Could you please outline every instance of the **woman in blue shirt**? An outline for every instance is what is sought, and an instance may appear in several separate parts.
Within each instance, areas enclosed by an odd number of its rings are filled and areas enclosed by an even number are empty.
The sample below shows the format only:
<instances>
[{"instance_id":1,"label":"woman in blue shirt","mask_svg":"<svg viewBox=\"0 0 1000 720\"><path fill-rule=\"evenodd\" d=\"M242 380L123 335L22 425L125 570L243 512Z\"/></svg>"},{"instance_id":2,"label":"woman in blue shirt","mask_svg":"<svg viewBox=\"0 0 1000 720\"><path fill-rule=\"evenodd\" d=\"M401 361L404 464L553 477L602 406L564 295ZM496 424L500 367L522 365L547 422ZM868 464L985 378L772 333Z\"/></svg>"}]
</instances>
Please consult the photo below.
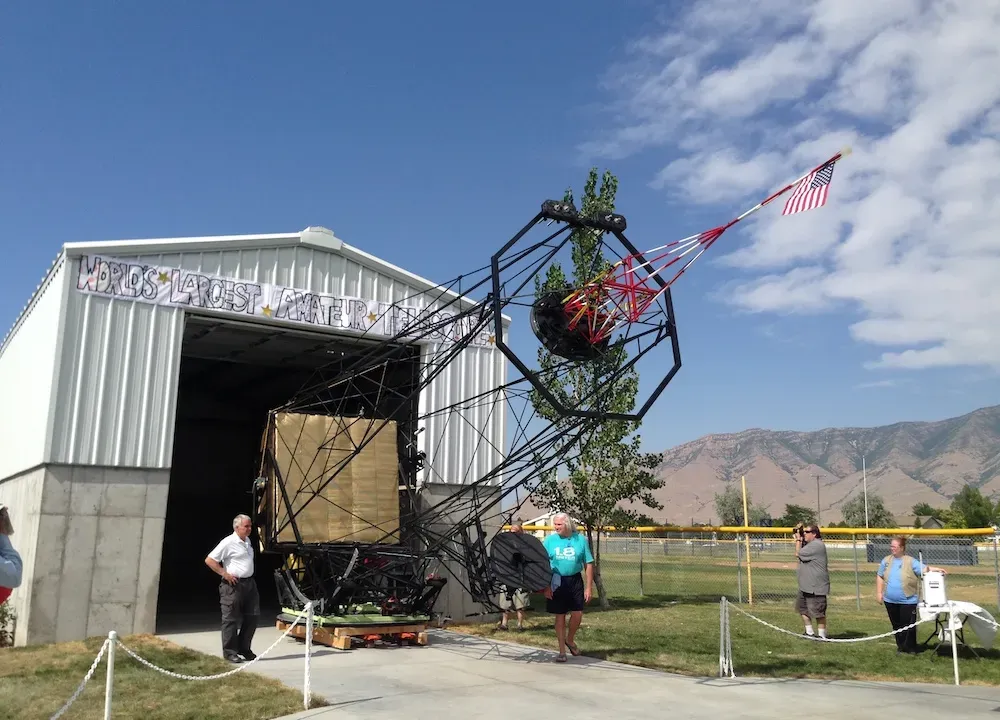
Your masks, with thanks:
<instances>
[{"instance_id":1,"label":"woman in blue shirt","mask_svg":"<svg viewBox=\"0 0 1000 720\"><path fill-rule=\"evenodd\" d=\"M924 565L918 560L906 554L906 539L900 536L892 538L890 545L891 554L882 560L877 572L876 589L878 602L884 603L893 631L916 623L920 579L925 571L936 571L946 575L946 570ZM895 634L898 653L917 653L917 639L916 626Z\"/></svg>"},{"instance_id":2,"label":"woman in blue shirt","mask_svg":"<svg viewBox=\"0 0 1000 720\"><path fill-rule=\"evenodd\" d=\"M553 573L552 586L545 592L547 612L555 615L555 626L559 648L558 662L566 662L566 647L575 657L581 653L574 641L576 633L581 623L584 605L590 601L592 593L594 559L585 536L577 532L572 520L565 512L553 516L553 526L556 532L547 536L542 542L548 554ZM569 614L569 626L567 631L566 618Z\"/></svg>"}]
</instances>

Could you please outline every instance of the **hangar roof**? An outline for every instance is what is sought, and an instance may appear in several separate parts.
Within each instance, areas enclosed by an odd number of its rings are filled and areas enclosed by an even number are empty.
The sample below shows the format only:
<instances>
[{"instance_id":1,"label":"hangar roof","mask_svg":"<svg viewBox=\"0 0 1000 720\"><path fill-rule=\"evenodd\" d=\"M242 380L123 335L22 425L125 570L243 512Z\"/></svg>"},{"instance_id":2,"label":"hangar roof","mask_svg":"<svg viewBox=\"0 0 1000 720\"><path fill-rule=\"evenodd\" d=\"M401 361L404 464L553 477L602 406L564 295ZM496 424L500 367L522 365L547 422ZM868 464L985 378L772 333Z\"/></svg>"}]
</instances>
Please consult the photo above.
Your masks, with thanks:
<instances>
[{"instance_id":1,"label":"hangar roof","mask_svg":"<svg viewBox=\"0 0 1000 720\"><path fill-rule=\"evenodd\" d=\"M23 320L37 298L66 259L89 254L100 254L124 257L139 255L182 253L227 250L249 250L267 248L298 247L312 248L335 253L385 274L422 291L436 290L443 294L458 298L458 294L444 289L439 284L410 272L346 243L325 227L312 226L298 232L286 233L167 238L74 242L65 243L0 344L0 354ZM504 323L510 325L511 317L502 315Z\"/></svg>"}]
</instances>

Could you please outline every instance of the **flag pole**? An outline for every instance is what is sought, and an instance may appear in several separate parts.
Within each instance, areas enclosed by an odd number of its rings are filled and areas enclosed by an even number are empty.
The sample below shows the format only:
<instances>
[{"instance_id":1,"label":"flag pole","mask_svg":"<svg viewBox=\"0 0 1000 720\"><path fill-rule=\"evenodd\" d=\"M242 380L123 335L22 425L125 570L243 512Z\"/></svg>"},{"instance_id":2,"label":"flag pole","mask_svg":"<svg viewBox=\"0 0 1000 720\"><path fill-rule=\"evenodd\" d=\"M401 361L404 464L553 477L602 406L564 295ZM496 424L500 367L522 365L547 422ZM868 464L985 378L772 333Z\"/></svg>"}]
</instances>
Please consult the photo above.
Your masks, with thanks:
<instances>
[{"instance_id":1,"label":"flag pole","mask_svg":"<svg viewBox=\"0 0 1000 720\"><path fill-rule=\"evenodd\" d=\"M728 228L752 214L758 211L797 185L809 176L851 154L852 149L848 146L826 161L805 173L752 208L746 211L730 222L725 228Z\"/></svg>"},{"instance_id":2,"label":"flag pole","mask_svg":"<svg viewBox=\"0 0 1000 720\"><path fill-rule=\"evenodd\" d=\"M693 247L701 246L696 255L687 262L648 302L653 302L679 279L690 266L703 254L731 227L764 207L796 186L806 178L824 168L851 154L851 147L847 146L829 159L804 174L745 212L725 224L678 242L683 242L696 237L698 242ZM685 253L694 248L689 248ZM621 261L616 266L620 265Z\"/></svg>"}]
</instances>

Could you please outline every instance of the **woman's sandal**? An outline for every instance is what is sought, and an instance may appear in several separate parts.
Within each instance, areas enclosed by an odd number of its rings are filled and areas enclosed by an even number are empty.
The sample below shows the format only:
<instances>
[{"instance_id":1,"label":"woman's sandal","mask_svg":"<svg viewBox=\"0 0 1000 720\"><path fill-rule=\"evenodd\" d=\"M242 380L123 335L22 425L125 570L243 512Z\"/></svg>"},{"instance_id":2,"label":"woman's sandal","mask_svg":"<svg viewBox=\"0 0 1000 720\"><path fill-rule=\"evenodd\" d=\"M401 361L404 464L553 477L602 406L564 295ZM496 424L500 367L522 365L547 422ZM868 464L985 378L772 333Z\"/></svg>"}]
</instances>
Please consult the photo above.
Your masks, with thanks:
<instances>
[{"instance_id":1,"label":"woman's sandal","mask_svg":"<svg viewBox=\"0 0 1000 720\"><path fill-rule=\"evenodd\" d=\"M555 657L555 662L563 663L567 662L567 657L564 652L560 654Z\"/></svg>"},{"instance_id":2,"label":"woman's sandal","mask_svg":"<svg viewBox=\"0 0 1000 720\"><path fill-rule=\"evenodd\" d=\"M566 644L573 656L579 656L580 652L579 648L575 645L567 642Z\"/></svg>"}]
</instances>

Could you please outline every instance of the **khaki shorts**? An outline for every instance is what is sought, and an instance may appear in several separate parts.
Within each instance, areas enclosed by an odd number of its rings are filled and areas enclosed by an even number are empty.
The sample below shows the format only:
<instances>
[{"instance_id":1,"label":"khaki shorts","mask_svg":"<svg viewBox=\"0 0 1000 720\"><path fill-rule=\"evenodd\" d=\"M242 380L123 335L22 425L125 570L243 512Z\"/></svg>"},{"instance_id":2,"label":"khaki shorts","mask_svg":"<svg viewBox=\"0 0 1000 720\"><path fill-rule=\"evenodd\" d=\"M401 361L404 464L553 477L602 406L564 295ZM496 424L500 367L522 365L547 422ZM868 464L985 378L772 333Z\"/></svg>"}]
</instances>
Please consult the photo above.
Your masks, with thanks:
<instances>
[{"instance_id":1,"label":"khaki shorts","mask_svg":"<svg viewBox=\"0 0 1000 720\"><path fill-rule=\"evenodd\" d=\"M528 594L522 589L516 589L509 598L505 588L502 588L498 598L498 604L502 611L508 611L512 609L517 610L522 610L527 609L529 601Z\"/></svg>"},{"instance_id":2,"label":"khaki shorts","mask_svg":"<svg viewBox=\"0 0 1000 720\"><path fill-rule=\"evenodd\" d=\"M826 618L827 606L827 597L823 595L816 595L799 591L795 603L795 609L799 615L805 615L813 619L822 618Z\"/></svg>"}]
</instances>

